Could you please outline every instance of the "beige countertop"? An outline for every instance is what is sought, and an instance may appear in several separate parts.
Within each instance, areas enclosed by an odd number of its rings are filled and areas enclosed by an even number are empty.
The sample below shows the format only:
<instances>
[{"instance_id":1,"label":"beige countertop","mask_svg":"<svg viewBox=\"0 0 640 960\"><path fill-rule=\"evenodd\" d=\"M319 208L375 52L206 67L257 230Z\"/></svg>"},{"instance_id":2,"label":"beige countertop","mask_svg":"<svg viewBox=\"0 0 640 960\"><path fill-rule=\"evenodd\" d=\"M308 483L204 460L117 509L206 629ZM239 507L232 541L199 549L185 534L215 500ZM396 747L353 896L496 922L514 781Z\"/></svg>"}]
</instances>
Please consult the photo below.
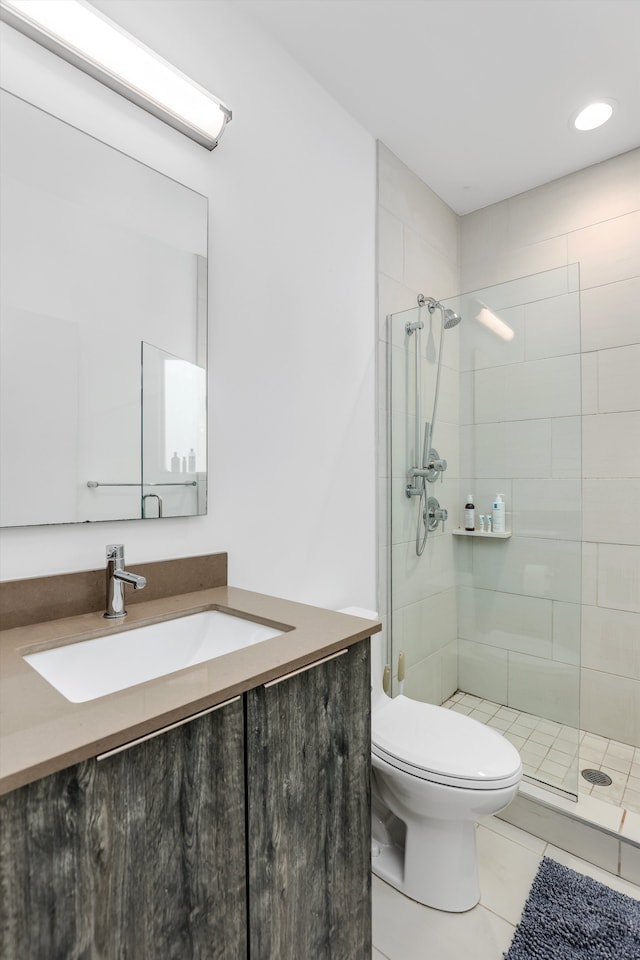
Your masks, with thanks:
<instances>
[{"instance_id":1,"label":"beige countertop","mask_svg":"<svg viewBox=\"0 0 640 960\"><path fill-rule=\"evenodd\" d=\"M37 623L0 631L0 795L43 776L115 748L230 699L246 691L337 652L381 629L380 623L226 586L222 586L135 604L121 623L107 622L99 612ZM71 703L23 659L24 654L182 616L210 609L236 613L283 630L281 635L246 648L85 703Z\"/></svg>"}]
</instances>

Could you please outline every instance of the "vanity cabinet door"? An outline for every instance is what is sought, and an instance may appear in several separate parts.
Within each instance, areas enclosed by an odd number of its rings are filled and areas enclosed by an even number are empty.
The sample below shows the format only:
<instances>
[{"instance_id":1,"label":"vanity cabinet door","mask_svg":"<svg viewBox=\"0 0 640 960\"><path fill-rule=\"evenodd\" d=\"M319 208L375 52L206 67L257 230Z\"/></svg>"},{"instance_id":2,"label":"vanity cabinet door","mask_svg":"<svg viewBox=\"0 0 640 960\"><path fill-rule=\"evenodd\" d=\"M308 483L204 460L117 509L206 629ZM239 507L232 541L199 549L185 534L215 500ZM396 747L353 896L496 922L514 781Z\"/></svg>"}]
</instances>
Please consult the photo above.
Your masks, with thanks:
<instances>
[{"instance_id":1,"label":"vanity cabinet door","mask_svg":"<svg viewBox=\"0 0 640 960\"><path fill-rule=\"evenodd\" d=\"M8 960L239 960L246 957L244 752L242 704L240 700L100 761L86 761L28 785L0 798L1 832L0 955Z\"/></svg>"},{"instance_id":2,"label":"vanity cabinet door","mask_svg":"<svg viewBox=\"0 0 640 960\"><path fill-rule=\"evenodd\" d=\"M246 694L247 746L249 917L250 960L360 960L371 955L370 820L370 687L369 640L351 646L343 655Z\"/></svg>"}]
</instances>

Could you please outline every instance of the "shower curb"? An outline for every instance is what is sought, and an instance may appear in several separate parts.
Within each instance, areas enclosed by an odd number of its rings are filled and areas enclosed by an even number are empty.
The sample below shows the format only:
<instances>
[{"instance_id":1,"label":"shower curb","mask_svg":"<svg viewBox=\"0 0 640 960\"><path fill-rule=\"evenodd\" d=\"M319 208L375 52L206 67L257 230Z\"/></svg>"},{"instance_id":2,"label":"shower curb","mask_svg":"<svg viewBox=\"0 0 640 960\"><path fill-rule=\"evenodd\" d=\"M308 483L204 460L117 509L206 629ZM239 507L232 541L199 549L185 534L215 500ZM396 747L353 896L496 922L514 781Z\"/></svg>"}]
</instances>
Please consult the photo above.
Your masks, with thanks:
<instances>
[{"instance_id":1,"label":"shower curb","mask_svg":"<svg viewBox=\"0 0 640 960\"><path fill-rule=\"evenodd\" d=\"M518 795L510 805L496 816L501 819L561 849L633 883L640 884L640 815L589 796L583 796L576 802L524 781Z\"/></svg>"}]
</instances>

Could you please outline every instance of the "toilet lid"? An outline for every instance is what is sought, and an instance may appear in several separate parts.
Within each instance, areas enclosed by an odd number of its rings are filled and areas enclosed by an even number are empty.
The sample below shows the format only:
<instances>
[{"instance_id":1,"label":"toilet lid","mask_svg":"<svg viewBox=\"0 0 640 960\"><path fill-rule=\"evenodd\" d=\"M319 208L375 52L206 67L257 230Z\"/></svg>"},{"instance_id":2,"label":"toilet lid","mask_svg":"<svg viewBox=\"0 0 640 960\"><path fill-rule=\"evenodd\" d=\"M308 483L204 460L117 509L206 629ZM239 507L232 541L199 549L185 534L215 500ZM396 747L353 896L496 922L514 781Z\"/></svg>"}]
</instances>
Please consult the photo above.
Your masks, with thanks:
<instances>
[{"instance_id":1,"label":"toilet lid","mask_svg":"<svg viewBox=\"0 0 640 960\"><path fill-rule=\"evenodd\" d=\"M372 750L380 757L428 780L431 773L440 782L460 782L462 786L483 788L505 786L518 781L521 775L521 761L518 751L509 741L494 729L464 715L448 709L412 700L402 695L388 700L375 711L372 717Z\"/></svg>"}]
</instances>

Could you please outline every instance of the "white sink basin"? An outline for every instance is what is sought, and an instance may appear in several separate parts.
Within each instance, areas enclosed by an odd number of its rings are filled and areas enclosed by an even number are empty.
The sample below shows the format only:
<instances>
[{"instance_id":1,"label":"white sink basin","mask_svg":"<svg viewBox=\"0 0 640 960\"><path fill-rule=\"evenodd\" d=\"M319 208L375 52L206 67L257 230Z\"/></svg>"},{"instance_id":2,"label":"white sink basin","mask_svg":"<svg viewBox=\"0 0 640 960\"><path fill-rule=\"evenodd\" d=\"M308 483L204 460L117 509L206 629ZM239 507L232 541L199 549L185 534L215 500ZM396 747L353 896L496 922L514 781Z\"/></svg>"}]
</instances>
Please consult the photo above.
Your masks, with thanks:
<instances>
[{"instance_id":1,"label":"white sink basin","mask_svg":"<svg viewBox=\"0 0 640 960\"><path fill-rule=\"evenodd\" d=\"M25 660L67 699L75 703L85 702L182 669L204 662L282 634L280 630L214 609L141 627L121 630L114 634L70 644L24 656Z\"/></svg>"}]
</instances>

